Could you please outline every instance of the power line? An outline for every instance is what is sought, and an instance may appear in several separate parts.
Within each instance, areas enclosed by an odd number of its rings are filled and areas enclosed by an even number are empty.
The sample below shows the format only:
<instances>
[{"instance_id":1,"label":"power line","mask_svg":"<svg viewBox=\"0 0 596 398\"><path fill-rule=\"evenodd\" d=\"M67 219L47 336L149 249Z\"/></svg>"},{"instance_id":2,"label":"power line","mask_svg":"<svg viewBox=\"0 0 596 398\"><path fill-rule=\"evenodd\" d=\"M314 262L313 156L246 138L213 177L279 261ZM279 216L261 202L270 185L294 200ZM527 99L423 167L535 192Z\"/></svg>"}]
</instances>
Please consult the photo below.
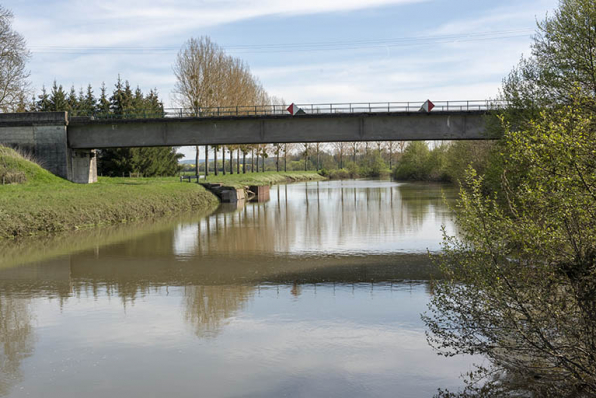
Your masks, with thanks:
<instances>
[{"instance_id":1,"label":"power line","mask_svg":"<svg viewBox=\"0 0 596 398\"><path fill-rule=\"evenodd\" d=\"M228 52L245 53L257 53L307 52L328 51L336 51L366 49L421 46L467 42L508 39L528 36L534 30L524 29L494 31L444 35L403 37L382 39L361 39L337 41L258 44L240 44L223 46ZM181 48L168 46L164 47L120 46L82 47L56 46L31 46L30 48L34 53L45 54L57 53L62 54L147 54L176 53Z\"/></svg>"}]
</instances>

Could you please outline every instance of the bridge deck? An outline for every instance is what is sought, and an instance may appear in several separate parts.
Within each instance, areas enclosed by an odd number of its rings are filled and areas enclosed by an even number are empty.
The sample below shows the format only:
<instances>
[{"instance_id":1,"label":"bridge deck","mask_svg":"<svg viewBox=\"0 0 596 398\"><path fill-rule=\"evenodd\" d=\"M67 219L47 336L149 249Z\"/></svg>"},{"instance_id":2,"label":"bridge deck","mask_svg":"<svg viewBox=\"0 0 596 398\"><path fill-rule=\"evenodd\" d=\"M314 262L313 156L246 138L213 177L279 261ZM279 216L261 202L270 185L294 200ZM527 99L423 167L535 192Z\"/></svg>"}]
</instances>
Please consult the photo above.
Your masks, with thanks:
<instances>
[{"instance_id":1,"label":"bridge deck","mask_svg":"<svg viewBox=\"0 0 596 398\"><path fill-rule=\"evenodd\" d=\"M443 111L439 110L428 113L412 112L368 112L303 114L294 116L287 114L206 117L169 117L161 118L94 120L90 118L72 118L68 127L68 140L70 148L83 149L121 147L209 145L218 145L276 143L377 141L442 140L474 140L491 139L485 135L485 116L488 110Z\"/></svg>"}]
</instances>

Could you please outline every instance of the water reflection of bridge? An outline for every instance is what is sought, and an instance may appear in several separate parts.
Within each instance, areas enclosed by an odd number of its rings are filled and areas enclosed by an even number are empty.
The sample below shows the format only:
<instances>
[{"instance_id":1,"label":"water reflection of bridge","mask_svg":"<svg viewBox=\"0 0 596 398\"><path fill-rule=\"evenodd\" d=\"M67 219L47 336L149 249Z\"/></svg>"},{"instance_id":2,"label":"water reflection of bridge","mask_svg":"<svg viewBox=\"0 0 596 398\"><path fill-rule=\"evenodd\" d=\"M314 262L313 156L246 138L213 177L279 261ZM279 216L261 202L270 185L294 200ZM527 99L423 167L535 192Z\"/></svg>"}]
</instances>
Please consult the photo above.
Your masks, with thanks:
<instances>
[{"instance_id":1,"label":"water reflection of bridge","mask_svg":"<svg viewBox=\"0 0 596 398\"><path fill-rule=\"evenodd\" d=\"M34 351L34 333L32 303L39 298L55 297L57 305L62 306L73 298L92 298L99 301L102 297L118 297L124 310L136 301L150 295L165 296L168 289L181 291L184 320L199 338L217 337L228 321L241 311L262 289L282 289L296 296L316 296L317 289L328 287L352 291L366 289L373 296L377 291L409 288L412 283L424 283L429 293L433 287L427 282L412 282L412 280L426 280L437 274L425 254L363 257L359 259L321 258L279 257L275 259L255 256L240 262L224 258L214 259L204 264L178 262L173 270L172 257L132 259L123 247L105 253L92 251L66 256L47 262L0 270L0 396L7 394L14 384L19 383L21 362Z\"/></svg>"}]
</instances>

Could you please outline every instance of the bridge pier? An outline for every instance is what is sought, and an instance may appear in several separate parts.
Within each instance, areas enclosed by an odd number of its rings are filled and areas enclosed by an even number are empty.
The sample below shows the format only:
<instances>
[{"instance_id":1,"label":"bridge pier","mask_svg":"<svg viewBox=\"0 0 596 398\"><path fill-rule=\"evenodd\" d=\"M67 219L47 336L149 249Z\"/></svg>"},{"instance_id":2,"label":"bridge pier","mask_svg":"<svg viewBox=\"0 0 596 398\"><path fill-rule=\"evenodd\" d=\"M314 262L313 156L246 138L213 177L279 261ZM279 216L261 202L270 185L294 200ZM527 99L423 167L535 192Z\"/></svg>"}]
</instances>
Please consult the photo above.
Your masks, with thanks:
<instances>
[{"instance_id":1,"label":"bridge pier","mask_svg":"<svg viewBox=\"0 0 596 398\"><path fill-rule=\"evenodd\" d=\"M72 182L82 184L94 183L97 182L97 163L96 150L78 150L68 149L68 166L67 179Z\"/></svg>"},{"instance_id":2,"label":"bridge pier","mask_svg":"<svg viewBox=\"0 0 596 398\"><path fill-rule=\"evenodd\" d=\"M35 113L26 113L0 114L0 145L11 147L32 155L40 165L54 174L73 182L83 184L97 182L97 163L94 149L70 149L67 132L68 120L66 112L37 112Z\"/></svg>"}]
</instances>

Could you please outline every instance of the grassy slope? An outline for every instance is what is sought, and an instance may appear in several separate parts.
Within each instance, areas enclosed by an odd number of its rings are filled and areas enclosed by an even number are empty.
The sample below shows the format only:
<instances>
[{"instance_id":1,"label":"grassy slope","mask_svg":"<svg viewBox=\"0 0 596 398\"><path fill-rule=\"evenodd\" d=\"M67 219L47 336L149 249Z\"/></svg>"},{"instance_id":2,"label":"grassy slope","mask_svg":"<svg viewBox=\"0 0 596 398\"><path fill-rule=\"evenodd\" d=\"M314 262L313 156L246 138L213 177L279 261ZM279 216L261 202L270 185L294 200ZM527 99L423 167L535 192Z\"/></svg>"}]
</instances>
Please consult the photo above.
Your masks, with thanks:
<instances>
[{"instance_id":1,"label":"grassy slope","mask_svg":"<svg viewBox=\"0 0 596 398\"><path fill-rule=\"evenodd\" d=\"M174 179L112 179L102 178L98 184L81 185L65 182L0 186L0 238L5 238L43 233L78 229L103 224L109 224L156 217L192 209L203 210L217 207L218 201L214 196L196 184L181 184Z\"/></svg>"},{"instance_id":2,"label":"grassy slope","mask_svg":"<svg viewBox=\"0 0 596 398\"><path fill-rule=\"evenodd\" d=\"M55 176L37 165L24 159L11 149L0 147L0 163L8 170L25 172L26 180L25 184L0 185L0 239L45 233L78 229L103 224L111 224L140 219L152 218L187 210L200 210L213 209L219 204L215 197L197 184L180 184L176 178L162 179L139 179L101 178L99 183L88 185L74 184Z\"/></svg>"},{"instance_id":3,"label":"grassy slope","mask_svg":"<svg viewBox=\"0 0 596 398\"><path fill-rule=\"evenodd\" d=\"M36 164L23 158L22 156L12 149L6 147L0 146L0 175L13 172L20 172L24 173L27 183L61 183L65 181L46 170L40 167Z\"/></svg>"},{"instance_id":4,"label":"grassy slope","mask_svg":"<svg viewBox=\"0 0 596 398\"><path fill-rule=\"evenodd\" d=\"M100 178L97 184L84 185L74 184L55 176L35 164L24 159L8 148L0 147L0 163L14 171L25 172L27 183L16 185L0 185L0 239L79 229L105 224L111 224L158 217L190 210L204 211L215 208L219 203L216 197L197 184L189 183L180 183L177 177L165 178ZM262 185L322 178L315 173L291 172L282 174L272 173L246 174L211 177L206 181L238 186L251 185Z\"/></svg>"}]
</instances>

